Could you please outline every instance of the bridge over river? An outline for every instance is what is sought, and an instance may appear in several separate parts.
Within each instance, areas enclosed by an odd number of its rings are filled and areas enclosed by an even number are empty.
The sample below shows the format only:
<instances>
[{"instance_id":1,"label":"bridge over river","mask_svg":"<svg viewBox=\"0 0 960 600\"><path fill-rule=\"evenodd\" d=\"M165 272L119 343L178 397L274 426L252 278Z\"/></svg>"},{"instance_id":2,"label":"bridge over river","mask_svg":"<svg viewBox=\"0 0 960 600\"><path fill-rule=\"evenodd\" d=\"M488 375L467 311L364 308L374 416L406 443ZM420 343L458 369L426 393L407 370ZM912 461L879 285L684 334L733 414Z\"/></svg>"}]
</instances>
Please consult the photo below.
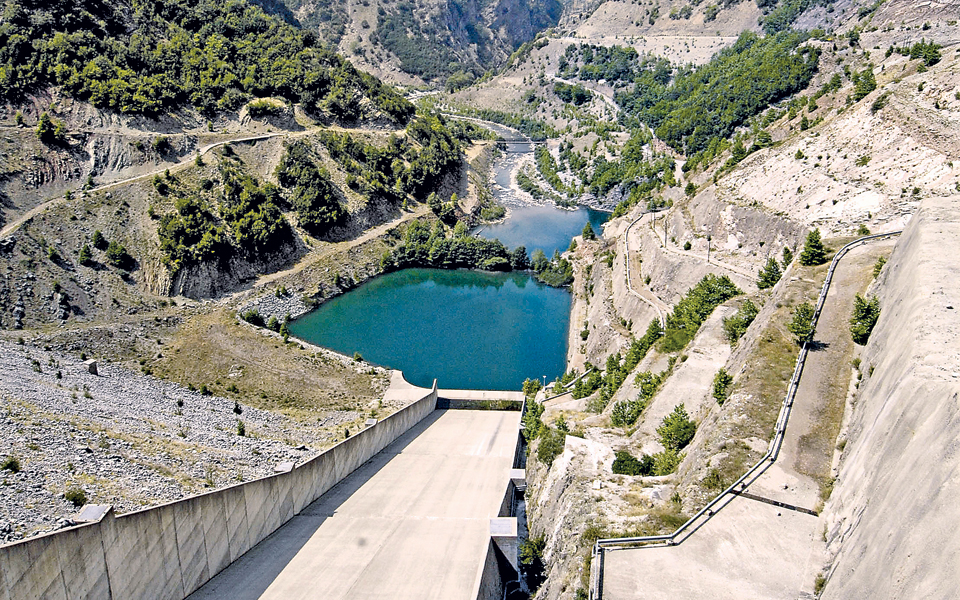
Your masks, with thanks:
<instances>
[{"instance_id":1,"label":"bridge over river","mask_svg":"<svg viewBox=\"0 0 960 600\"><path fill-rule=\"evenodd\" d=\"M511 471L518 451L519 410L435 410L429 415L190 596L191 600L230 598L236 600L264 598L294 600L302 598L347 599L364 598L474 600L490 582L488 555L516 562L516 521L507 518L512 497L511 476L523 476ZM520 403L522 396L516 392L462 392L439 390L440 404L467 409L472 402ZM419 396L424 390L400 383L399 390L396 382L388 394ZM492 534L505 533L500 548L491 539Z\"/></svg>"}]
</instances>

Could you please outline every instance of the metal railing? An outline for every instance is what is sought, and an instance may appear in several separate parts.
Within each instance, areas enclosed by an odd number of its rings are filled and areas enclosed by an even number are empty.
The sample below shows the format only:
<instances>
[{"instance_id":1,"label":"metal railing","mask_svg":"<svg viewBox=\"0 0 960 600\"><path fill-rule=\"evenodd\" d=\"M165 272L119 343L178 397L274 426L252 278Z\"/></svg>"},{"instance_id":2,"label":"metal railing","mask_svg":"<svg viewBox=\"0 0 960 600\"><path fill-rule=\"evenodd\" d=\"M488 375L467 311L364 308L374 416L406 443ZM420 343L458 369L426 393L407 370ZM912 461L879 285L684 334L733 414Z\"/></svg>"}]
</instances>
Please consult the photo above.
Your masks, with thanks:
<instances>
[{"instance_id":1,"label":"metal railing","mask_svg":"<svg viewBox=\"0 0 960 600\"><path fill-rule=\"evenodd\" d=\"M597 565L595 573L591 570L590 600L602 600L603 556L604 551L618 549L629 546L646 547L660 547L677 545L701 527L736 495L738 485L743 491L775 462L782 447L787 425L811 342L808 338L802 345L790 383L778 416L774 436L765 455L734 483L721 492L709 503L671 534L638 537L609 538L597 540L593 548L593 563ZM833 258L819 296L811 324L811 332L815 332L817 323L826 300L835 270L841 258L851 249L867 242L900 235L902 230L865 236L843 246Z\"/></svg>"}]
</instances>

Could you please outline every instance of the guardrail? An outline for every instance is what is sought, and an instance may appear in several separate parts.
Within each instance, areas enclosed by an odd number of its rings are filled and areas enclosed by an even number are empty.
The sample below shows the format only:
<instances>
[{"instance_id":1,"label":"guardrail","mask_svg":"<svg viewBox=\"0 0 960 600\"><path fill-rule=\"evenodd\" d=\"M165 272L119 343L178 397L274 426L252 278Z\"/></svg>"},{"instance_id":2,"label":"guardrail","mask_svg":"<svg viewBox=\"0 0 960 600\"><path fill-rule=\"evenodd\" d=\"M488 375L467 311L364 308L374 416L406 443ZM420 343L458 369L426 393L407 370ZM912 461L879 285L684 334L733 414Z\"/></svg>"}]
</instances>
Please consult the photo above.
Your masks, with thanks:
<instances>
[{"instance_id":1,"label":"guardrail","mask_svg":"<svg viewBox=\"0 0 960 600\"><path fill-rule=\"evenodd\" d=\"M605 550L621 549L628 546L645 547L660 547L677 545L701 527L736 495L738 485L743 491L775 462L783 444L786 428L811 342L808 338L802 345L790 383L778 416L774 437L769 444L767 453L734 483L720 493L709 503L671 534L638 537L609 538L597 540L592 551L593 556L589 596L591 600L602 600L603 559ZM835 270L841 258L851 249L867 242L900 235L902 230L865 236L843 246L833 258L819 296L811 324L811 334L816 331L816 326L826 300Z\"/></svg>"}]
</instances>

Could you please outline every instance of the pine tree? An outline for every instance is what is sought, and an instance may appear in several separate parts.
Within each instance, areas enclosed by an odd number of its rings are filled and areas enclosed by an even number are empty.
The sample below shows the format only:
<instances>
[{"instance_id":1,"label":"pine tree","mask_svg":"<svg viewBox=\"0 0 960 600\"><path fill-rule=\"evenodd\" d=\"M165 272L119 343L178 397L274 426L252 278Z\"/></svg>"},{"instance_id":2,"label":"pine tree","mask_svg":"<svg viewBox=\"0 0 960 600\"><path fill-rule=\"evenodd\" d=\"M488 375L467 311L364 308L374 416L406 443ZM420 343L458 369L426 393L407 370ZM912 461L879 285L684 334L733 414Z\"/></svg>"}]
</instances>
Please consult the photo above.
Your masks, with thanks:
<instances>
[{"instance_id":1,"label":"pine tree","mask_svg":"<svg viewBox=\"0 0 960 600\"><path fill-rule=\"evenodd\" d=\"M868 301L863 297L858 294L855 295L853 312L850 321L850 329L853 340L856 344L862 345L866 344L872 331L878 320L880 313L879 299L875 297Z\"/></svg>"},{"instance_id":2,"label":"pine tree","mask_svg":"<svg viewBox=\"0 0 960 600\"><path fill-rule=\"evenodd\" d=\"M826 250L822 243L819 229L815 229L808 234L803 250L799 258L800 264L806 266L814 266L822 264L826 261Z\"/></svg>"},{"instance_id":3,"label":"pine tree","mask_svg":"<svg viewBox=\"0 0 960 600\"><path fill-rule=\"evenodd\" d=\"M776 259L771 256L768 260L765 267L758 272L759 278L757 283L758 289L764 289L772 287L778 282L781 277L782 273L780 266Z\"/></svg>"}]
</instances>

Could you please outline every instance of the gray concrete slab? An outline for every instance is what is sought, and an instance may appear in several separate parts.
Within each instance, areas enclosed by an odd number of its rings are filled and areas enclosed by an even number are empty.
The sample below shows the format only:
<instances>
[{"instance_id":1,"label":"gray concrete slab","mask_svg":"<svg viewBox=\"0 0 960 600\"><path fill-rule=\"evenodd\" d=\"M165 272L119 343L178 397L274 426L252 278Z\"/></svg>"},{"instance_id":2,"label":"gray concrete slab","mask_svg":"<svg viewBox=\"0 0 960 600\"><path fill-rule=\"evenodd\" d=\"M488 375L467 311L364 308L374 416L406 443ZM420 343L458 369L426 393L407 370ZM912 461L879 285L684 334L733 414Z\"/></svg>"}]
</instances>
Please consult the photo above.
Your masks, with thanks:
<instances>
[{"instance_id":1,"label":"gray concrete slab","mask_svg":"<svg viewBox=\"0 0 960 600\"><path fill-rule=\"evenodd\" d=\"M812 587L813 582L805 579L811 565L820 560L814 542L820 531L816 517L744 498L734 498L732 502L682 543L673 547L639 548L607 551L604 560L604 600L703 598L722 600L775 600L796 599L801 589Z\"/></svg>"},{"instance_id":2,"label":"gray concrete slab","mask_svg":"<svg viewBox=\"0 0 960 600\"><path fill-rule=\"evenodd\" d=\"M520 416L518 412L462 411L436 411L189 597L193 600L213 598L251 599L255 598L394 599L467 599L475 592L476 576L489 549L489 519L496 517L510 476Z\"/></svg>"}]
</instances>

